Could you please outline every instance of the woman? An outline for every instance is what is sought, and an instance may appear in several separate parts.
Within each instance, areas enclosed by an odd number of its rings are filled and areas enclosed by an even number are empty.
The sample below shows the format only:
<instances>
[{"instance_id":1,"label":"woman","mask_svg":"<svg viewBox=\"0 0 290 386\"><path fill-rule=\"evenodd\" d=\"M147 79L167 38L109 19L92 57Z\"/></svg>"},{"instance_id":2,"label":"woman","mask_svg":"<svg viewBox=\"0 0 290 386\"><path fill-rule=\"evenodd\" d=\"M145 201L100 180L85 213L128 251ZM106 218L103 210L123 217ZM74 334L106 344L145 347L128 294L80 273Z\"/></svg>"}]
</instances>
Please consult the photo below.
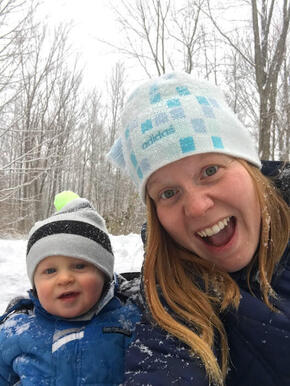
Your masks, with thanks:
<instances>
[{"instance_id":1,"label":"woman","mask_svg":"<svg viewBox=\"0 0 290 386\"><path fill-rule=\"evenodd\" d=\"M289 209L271 183L260 172L261 163L248 133L228 107L221 92L210 84L194 81L189 74L172 73L147 82L134 91L124 108L122 120L123 132L109 153L109 158L130 175L147 207L147 231L146 254L143 269L143 285L148 312L137 329L136 339L128 353L127 384L166 385L170 384L215 385L290 385L290 320L289 247ZM274 356L281 354L279 365Z\"/></svg>"}]
</instances>

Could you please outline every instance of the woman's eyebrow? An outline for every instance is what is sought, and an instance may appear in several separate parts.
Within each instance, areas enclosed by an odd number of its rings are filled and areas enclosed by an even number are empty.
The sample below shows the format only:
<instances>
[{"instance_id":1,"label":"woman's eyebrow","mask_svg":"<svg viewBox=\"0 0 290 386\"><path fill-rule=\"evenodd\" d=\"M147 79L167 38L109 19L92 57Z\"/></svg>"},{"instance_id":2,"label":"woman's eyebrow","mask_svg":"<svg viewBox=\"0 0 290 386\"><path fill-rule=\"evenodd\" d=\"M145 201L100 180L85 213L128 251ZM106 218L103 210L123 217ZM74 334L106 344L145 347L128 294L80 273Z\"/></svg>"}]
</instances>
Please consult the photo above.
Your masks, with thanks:
<instances>
[{"instance_id":1,"label":"woman's eyebrow","mask_svg":"<svg viewBox=\"0 0 290 386\"><path fill-rule=\"evenodd\" d=\"M153 186L158 183L158 177L154 177L153 179L149 178L151 179L147 182L147 191Z\"/></svg>"}]
</instances>

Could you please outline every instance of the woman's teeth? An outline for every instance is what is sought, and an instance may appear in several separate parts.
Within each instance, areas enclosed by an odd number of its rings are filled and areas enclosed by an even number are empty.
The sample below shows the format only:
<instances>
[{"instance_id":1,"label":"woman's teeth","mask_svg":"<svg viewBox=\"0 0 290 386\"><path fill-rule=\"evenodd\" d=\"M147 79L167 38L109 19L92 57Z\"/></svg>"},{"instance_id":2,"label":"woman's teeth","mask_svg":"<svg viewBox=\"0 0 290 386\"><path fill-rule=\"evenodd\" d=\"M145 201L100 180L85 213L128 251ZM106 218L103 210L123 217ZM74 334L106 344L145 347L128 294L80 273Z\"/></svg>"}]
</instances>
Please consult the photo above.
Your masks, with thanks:
<instances>
[{"instance_id":1,"label":"woman's teeth","mask_svg":"<svg viewBox=\"0 0 290 386\"><path fill-rule=\"evenodd\" d=\"M220 221L216 224L211 227L198 232L196 233L201 237L209 237L214 235L218 233L227 226L230 220L230 216Z\"/></svg>"}]
</instances>

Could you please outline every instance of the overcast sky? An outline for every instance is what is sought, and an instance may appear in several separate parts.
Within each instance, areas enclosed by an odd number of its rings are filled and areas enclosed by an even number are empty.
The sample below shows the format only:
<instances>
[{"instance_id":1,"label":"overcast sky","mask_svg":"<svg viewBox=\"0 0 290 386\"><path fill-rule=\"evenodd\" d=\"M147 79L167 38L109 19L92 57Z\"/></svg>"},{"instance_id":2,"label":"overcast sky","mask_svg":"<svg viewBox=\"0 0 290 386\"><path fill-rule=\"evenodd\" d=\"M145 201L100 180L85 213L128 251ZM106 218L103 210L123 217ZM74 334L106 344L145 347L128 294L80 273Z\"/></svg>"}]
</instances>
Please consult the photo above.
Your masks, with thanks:
<instances>
[{"instance_id":1,"label":"overcast sky","mask_svg":"<svg viewBox=\"0 0 290 386\"><path fill-rule=\"evenodd\" d=\"M73 26L69 37L70 41L74 48L80 55L81 64L85 65L84 72L84 80L90 85L100 89L105 86L106 79L109 79L112 69L117 61L125 62L129 89L133 87L135 82L139 83L147 78L144 73L136 62L130 61L111 47L100 42L99 40L109 41L117 46L121 38L120 28L113 11L110 3L116 5L120 4L119 0L42 0L42 4L41 8L50 26L62 22L67 23L72 22ZM220 9L219 22L222 23L223 28L231 29L239 23L249 11L249 8L244 6L244 2L237 2L237 0L216 0L212 3ZM231 21L226 23L226 15ZM180 4L184 0L175 0Z\"/></svg>"},{"instance_id":2,"label":"overcast sky","mask_svg":"<svg viewBox=\"0 0 290 386\"><path fill-rule=\"evenodd\" d=\"M123 59L117 52L113 52L112 48L98 41L97 39L117 42L119 37L118 26L114 18L114 15L108 0L43 0L42 10L50 25L57 24L62 22L67 23L72 22L73 26L70 35L70 42L74 45L75 51L80 53L81 60L86 66L84 76L97 86L103 86L105 78L110 76L111 70L117 60Z\"/></svg>"}]
</instances>

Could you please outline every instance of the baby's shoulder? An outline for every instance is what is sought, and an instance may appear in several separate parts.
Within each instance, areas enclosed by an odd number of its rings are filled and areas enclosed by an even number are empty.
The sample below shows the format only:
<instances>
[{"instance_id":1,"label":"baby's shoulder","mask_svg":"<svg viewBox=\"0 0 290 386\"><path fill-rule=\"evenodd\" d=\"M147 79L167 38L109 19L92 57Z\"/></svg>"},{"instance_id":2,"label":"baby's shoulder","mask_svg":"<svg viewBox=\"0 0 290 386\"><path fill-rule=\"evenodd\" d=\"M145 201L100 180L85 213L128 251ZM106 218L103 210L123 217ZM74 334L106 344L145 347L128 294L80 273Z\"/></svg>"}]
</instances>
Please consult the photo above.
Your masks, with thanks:
<instances>
[{"instance_id":1,"label":"baby's shoulder","mask_svg":"<svg viewBox=\"0 0 290 386\"><path fill-rule=\"evenodd\" d=\"M33 313L34 305L30 298L23 297L21 297L23 296L12 299L8 305L3 315L0 316L0 327L3 325L11 323L11 320L17 321L25 320L30 317Z\"/></svg>"},{"instance_id":2,"label":"baby's shoulder","mask_svg":"<svg viewBox=\"0 0 290 386\"><path fill-rule=\"evenodd\" d=\"M140 311L136 305L128 301L126 304L122 304L118 298L114 297L101 312L92 319L90 324L93 329L97 326L98 330L101 326L102 331L105 333L113 332L116 333L118 332L131 337L136 325L141 319L141 315Z\"/></svg>"},{"instance_id":3,"label":"baby's shoulder","mask_svg":"<svg viewBox=\"0 0 290 386\"><path fill-rule=\"evenodd\" d=\"M120 300L118 296L114 296L111 300L107 307L104 310L104 314L106 318L113 319L119 319L117 320L124 318L136 320L140 319L140 310L138 306L133 302L128 299L125 303L121 301Z\"/></svg>"}]
</instances>

